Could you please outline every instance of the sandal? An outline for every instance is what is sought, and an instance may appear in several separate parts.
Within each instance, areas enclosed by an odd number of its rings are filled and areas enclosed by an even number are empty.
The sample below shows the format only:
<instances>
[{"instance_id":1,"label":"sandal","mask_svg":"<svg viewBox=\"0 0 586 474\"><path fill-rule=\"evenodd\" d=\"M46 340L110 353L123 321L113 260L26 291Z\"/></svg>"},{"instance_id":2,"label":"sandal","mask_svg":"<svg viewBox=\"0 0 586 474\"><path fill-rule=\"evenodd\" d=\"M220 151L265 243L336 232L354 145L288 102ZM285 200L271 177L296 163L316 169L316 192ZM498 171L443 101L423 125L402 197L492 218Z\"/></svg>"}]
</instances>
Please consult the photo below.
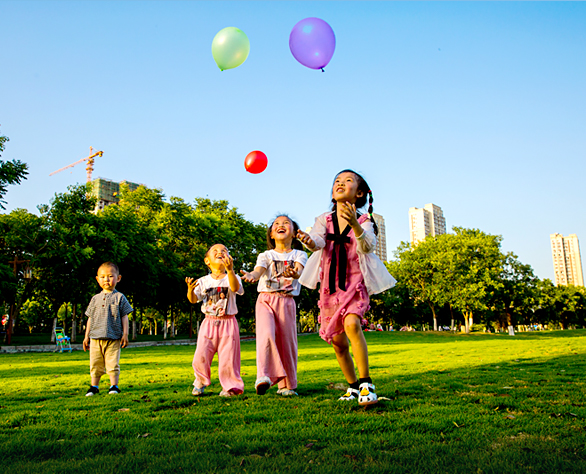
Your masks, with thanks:
<instances>
[{"instance_id":1,"label":"sandal","mask_svg":"<svg viewBox=\"0 0 586 474\"><path fill-rule=\"evenodd\" d=\"M271 386L271 382L269 377L265 376L258 379L255 384L256 393L259 395L264 395L270 387Z\"/></svg>"},{"instance_id":2,"label":"sandal","mask_svg":"<svg viewBox=\"0 0 586 474\"><path fill-rule=\"evenodd\" d=\"M375 386L371 383L365 382L360 384L359 401L359 405L366 406L378 403L378 398L375 392Z\"/></svg>"},{"instance_id":3,"label":"sandal","mask_svg":"<svg viewBox=\"0 0 586 474\"><path fill-rule=\"evenodd\" d=\"M356 400L359 396L359 390L355 389L349 386L345 394L338 399L340 401L345 401Z\"/></svg>"},{"instance_id":4,"label":"sandal","mask_svg":"<svg viewBox=\"0 0 586 474\"><path fill-rule=\"evenodd\" d=\"M194 386L193 390L192 391L192 395L196 396L200 396L204 394L204 391L205 387L200 387L202 388L196 387Z\"/></svg>"},{"instance_id":5,"label":"sandal","mask_svg":"<svg viewBox=\"0 0 586 474\"><path fill-rule=\"evenodd\" d=\"M282 396L285 397L299 396L298 395L298 393L293 389L288 389L284 388L286 389L280 389L277 393Z\"/></svg>"}]
</instances>

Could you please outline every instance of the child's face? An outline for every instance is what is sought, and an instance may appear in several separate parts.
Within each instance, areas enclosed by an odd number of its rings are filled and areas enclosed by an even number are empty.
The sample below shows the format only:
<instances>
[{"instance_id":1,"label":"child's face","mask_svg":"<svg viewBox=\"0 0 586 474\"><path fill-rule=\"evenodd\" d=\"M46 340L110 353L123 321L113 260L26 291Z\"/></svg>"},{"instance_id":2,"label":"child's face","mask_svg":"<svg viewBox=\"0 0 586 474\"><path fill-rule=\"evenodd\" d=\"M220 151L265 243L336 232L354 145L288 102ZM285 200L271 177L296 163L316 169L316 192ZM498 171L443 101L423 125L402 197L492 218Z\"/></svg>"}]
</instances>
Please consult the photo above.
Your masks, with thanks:
<instances>
[{"instance_id":1,"label":"child's face","mask_svg":"<svg viewBox=\"0 0 586 474\"><path fill-rule=\"evenodd\" d=\"M220 244L216 244L210 248L204 261L207 266L212 270L223 271L224 267L223 259L229 256L228 249L224 245Z\"/></svg>"},{"instance_id":2,"label":"child's face","mask_svg":"<svg viewBox=\"0 0 586 474\"><path fill-rule=\"evenodd\" d=\"M276 241L279 241L285 243L289 243L293 240L294 236L294 226L290 219L285 216L279 216L273 223L271 229L271 238Z\"/></svg>"},{"instance_id":3,"label":"child's face","mask_svg":"<svg viewBox=\"0 0 586 474\"><path fill-rule=\"evenodd\" d=\"M364 193L358 189L359 184L355 174L351 172L343 172L336 177L332 191L332 198L337 202L348 202L354 204L358 198L363 196Z\"/></svg>"},{"instance_id":4,"label":"child's face","mask_svg":"<svg viewBox=\"0 0 586 474\"><path fill-rule=\"evenodd\" d=\"M112 292L115 288L121 277L113 267L109 266L101 266L98 270L97 274L96 279L100 287L106 292Z\"/></svg>"}]
</instances>

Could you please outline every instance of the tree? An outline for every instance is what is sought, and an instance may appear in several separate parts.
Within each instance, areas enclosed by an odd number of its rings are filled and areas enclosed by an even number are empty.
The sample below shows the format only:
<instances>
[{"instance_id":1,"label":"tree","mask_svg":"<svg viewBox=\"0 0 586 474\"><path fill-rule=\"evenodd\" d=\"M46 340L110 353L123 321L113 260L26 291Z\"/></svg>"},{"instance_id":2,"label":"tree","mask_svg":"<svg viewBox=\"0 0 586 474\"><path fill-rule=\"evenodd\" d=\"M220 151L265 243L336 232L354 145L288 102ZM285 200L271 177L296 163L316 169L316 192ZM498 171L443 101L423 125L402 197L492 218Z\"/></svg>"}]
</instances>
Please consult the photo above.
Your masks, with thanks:
<instances>
[{"instance_id":1,"label":"tree","mask_svg":"<svg viewBox=\"0 0 586 474\"><path fill-rule=\"evenodd\" d=\"M489 306L489 298L502 284L499 278L502 269L503 255L500 250L501 236L487 234L477 229L469 229L454 227L454 234L447 234L440 236L445 244L442 251L441 275L442 279L440 285L442 297L440 301L447 303L464 315L466 332L469 333L474 313L487 310Z\"/></svg>"},{"instance_id":2,"label":"tree","mask_svg":"<svg viewBox=\"0 0 586 474\"><path fill-rule=\"evenodd\" d=\"M26 164L18 160L6 161L0 160L0 209L4 210L6 201L3 198L7 191L7 185L20 184L21 180L25 179L28 174L28 168ZM5 136L0 136L0 152L4 151L5 143L9 141L9 138Z\"/></svg>"},{"instance_id":3,"label":"tree","mask_svg":"<svg viewBox=\"0 0 586 474\"><path fill-rule=\"evenodd\" d=\"M521 319L531 319L534 313L533 311L537 302L537 278L534 274L530 265L523 264L514 253L510 252L504 255L501 271L498 279L500 283L495 289L493 296L493 306L495 309L501 326L507 325L511 333L515 322ZM501 315L505 320L501 320Z\"/></svg>"}]
</instances>

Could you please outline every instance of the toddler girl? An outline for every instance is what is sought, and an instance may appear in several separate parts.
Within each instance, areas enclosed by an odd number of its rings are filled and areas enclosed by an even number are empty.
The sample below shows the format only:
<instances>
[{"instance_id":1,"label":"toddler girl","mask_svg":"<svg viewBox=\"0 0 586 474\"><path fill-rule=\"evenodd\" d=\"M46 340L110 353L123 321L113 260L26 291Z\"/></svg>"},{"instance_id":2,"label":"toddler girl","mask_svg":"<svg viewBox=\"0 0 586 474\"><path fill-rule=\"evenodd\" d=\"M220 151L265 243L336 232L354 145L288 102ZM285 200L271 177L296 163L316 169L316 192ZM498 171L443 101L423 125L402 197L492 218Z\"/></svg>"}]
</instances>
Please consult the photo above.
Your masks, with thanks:
<instances>
[{"instance_id":1,"label":"toddler girl","mask_svg":"<svg viewBox=\"0 0 586 474\"><path fill-rule=\"evenodd\" d=\"M256 330L257 376L255 387L257 394L264 395L271 386L277 383L279 388L277 393L283 396L295 396L297 385L297 349L296 304L293 297L299 295L300 289L299 279L308 258L296 236L299 226L285 214L276 218L267 230L267 251L259 255L253 272L242 271L243 279L248 282L258 281L259 296L256 305Z\"/></svg>"},{"instance_id":2,"label":"toddler girl","mask_svg":"<svg viewBox=\"0 0 586 474\"><path fill-rule=\"evenodd\" d=\"M197 345L192 364L195 376L193 395L198 396L203 395L205 387L210 385L210 368L214 354L218 352L218 369L220 382L222 389L219 396L228 397L243 393L244 384L240 374L241 359L240 352L240 337L238 325L235 316L237 312L236 301L236 294L243 295L243 290L240 278L233 270L233 261L226 247L221 244L215 244L207 252L204 261L212 273L197 280L188 276L185 280L188 286L187 297L192 304L202 300L202 311L205 317L198 333Z\"/></svg>"},{"instance_id":3,"label":"toddler girl","mask_svg":"<svg viewBox=\"0 0 586 474\"><path fill-rule=\"evenodd\" d=\"M363 177L351 170L344 170L336 176L332 190L333 210L317 217L310 234L298 230L297 236L310 250L315 251L310 258L300 283L313 289L320 281L320 336L327 342L333 345L338 362L350 388L339 400L358 400L360 405L370 405L378 402L374 384L369 375L368 351L362 328L367 322L364 316L369 307L369 295L379 293L394 286L396 282L375 253L377 228L372 215L372 192ZM358 215L356 210L365 206L368 198L369 203L368 214ZM356 376L354 365L349 349L351 343L359 374L359 380Z\"/></svg>"}]
</instances>

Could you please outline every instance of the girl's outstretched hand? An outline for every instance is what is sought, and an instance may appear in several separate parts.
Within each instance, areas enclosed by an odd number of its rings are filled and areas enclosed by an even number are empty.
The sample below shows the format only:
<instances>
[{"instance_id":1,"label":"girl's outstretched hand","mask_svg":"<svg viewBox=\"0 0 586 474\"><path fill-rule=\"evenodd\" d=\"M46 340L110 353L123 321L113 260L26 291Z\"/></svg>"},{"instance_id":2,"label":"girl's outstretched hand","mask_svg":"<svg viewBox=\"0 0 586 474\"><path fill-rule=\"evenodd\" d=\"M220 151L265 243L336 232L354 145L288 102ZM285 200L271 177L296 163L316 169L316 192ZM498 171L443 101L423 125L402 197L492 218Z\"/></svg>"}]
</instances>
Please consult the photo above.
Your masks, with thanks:
<instances>
[{"instance_id":1,"label":"girl's outstretched hand","mask_svg":"<svg viewBox=\"0 0 586 474\"><path fill-rule=\"evenodd\" d=\"M308 233L304 232L305 231L298 230L297 233L296 238L301 242L308 248L311 250L315 249L315 244L313 240L311 238Z\"/></svg>"},{"instance_id":2,"label":"girl's outstretched hand","mask_svg":"<svg viewBox=\"0 0 586 474\"><path fill-rule=\"evenodd\" d=\"M341 217L346 220L351 227L359 226L357 218L356 206L354 204L347 202L340 202L338 204Z\"/></svg>"},{"instance_id":3,"label":"girl's outstretched hand","mask_svg":"<svg viewBox=\"0 0 586 474\"><path fill-rule=\"evenodd\" d=\"M197 280L194 278L190 277L186 277L185 280L189 290L192 292L199 283L199 280Z\"/></svg>"},{"instance_id":4,"label":"girl's outstretched hand","mask_svg":"<svg viewBox=\"0 0 586 474\"><path fill-rule=\"evenodd\" d=\"M240 271L240 272L244 281L248 283L253 283L257 281L257 280L252 273L247 272L243 270Z\"/></svg>"},{"instance_id":5,"label":"girl's outstretched hand","mask_svg":"<svg viewBox=\"0 0 586 474\"><path fill-rule=\"evenodd\" d=\"M299 279L301 275L300 272L298 272L296 268L292 266L289 266L284 270L282 275L287 278Z\"/></svg>"},{"instance_id":6,"label":"girl's outstretched hand","mask_svg":"<svg viewBox=\"0 0 586 474\"><path fill-rule=\"evenodd\" d=\"M221 257L222 262L227 272L233 271L233 258L229 255Z\"/></svg>"}]
</instances>

